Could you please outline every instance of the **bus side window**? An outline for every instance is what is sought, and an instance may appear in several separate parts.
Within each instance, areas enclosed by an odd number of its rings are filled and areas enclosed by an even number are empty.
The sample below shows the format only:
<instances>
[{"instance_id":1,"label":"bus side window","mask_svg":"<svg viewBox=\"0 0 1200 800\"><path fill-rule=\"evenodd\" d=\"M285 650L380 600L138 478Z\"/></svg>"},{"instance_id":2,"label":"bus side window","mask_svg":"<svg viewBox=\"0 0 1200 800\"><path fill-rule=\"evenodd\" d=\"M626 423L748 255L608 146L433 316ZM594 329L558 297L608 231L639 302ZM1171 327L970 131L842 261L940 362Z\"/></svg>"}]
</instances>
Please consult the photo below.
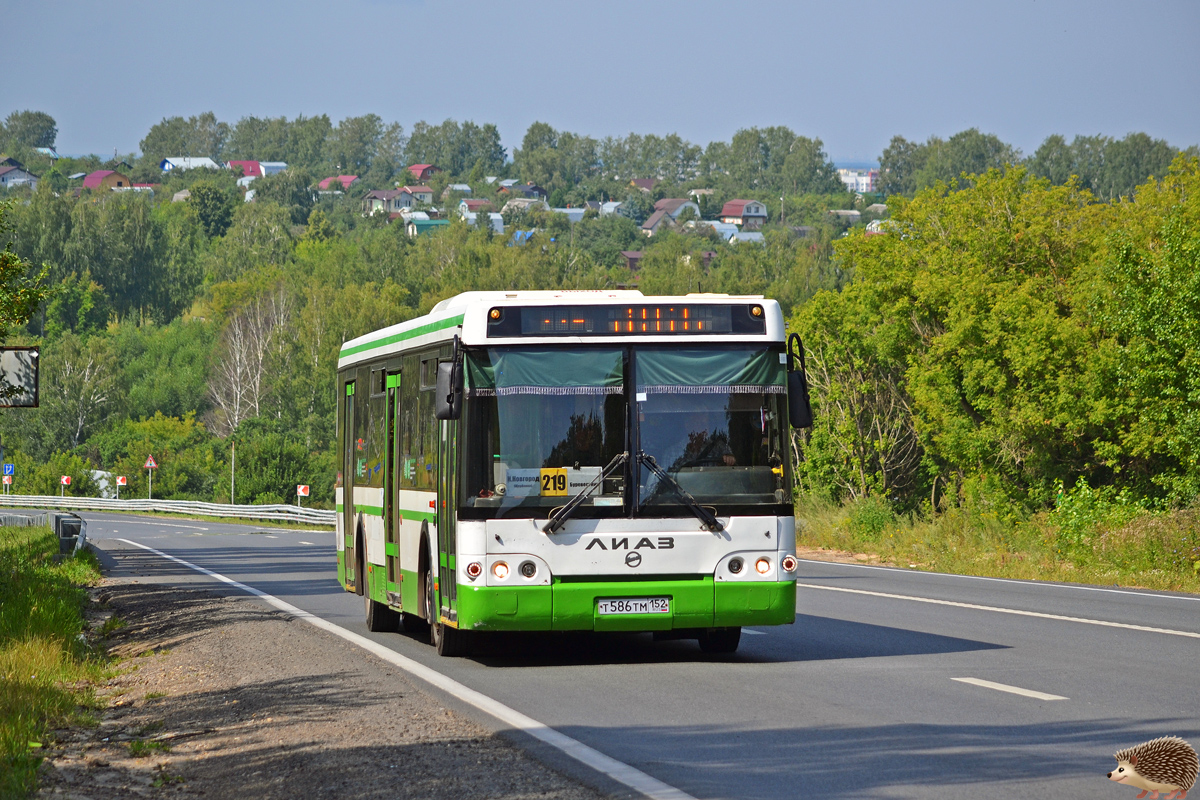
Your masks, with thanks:
<instances>
[{"instance_id":1,"label":"bus side window","mask_svg":"<svg viewBox=\"0 0 1200 800\"><path fill-rule=\"evenodd\" d=\"M439 423L435 416L435 401L436 373L438 360L436 356L422 358L420 365L420 395L419 404L420 446L421 456L416 480L419 488L429 490L436 490L436 478L435 471L437 452Z\"/></svg>"},{"instance_id":2,"label":"bus side window","mask_svg":"<svg viewBox=\"0 0 1200 800\"><path fill-rule=\"evenodd\" d=\"M401 380L401 430L400 459L397 465L400 487L406 489L414 489L418 487L417 478L420 450L420 441L418 435L419 410L418 405L419 387L418 360L416 356L406 356L403 361Z\"/></svg>"},{"instance_id":3,"label":"bus side window","mask_svg":"<svg viewBox=\"0 0 1200 800\"><path fill-rule=\"evenodd\" d=\"M352 397L353 405L353 428L350 432L352 438L351 442L353 477L353 485L369 486L370 476L368 466L368 442L370 438L369 425L369 370L363 366L357 370L356 391Z\"/></svg>"},{"instance_id":4,"label":"bus side window","mask_svg":"<svg viewBox=\"0 0 1200 800\"><path fill-rule=\"evenodd\" d=\"M366 454L367 458L367 484L376 488L384 486L384 462L386 450L386 374L384 369L372 369L371 374L369 407L369 428Z\"/></svg>"}]
</instances>

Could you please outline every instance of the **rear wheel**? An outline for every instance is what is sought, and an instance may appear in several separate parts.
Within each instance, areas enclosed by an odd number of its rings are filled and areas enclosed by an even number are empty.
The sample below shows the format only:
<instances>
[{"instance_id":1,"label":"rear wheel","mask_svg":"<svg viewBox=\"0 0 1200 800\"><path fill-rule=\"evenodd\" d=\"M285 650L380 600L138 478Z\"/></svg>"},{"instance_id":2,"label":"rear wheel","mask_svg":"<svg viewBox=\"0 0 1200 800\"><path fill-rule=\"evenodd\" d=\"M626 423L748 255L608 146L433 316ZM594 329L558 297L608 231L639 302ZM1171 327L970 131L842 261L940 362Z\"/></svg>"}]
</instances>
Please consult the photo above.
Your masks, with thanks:
<instances>
[{"instance_id":1,"label":"rear wheel","mask_svg":"<svg viewBox=\"0 0 1200 800\"><path fill-rule=\"evenodd\" d=\"M700 649L707 653L732 653L736 651L740 643L741 627L727 627L723 628L715 628L702 630L698 638Z\"/></svg>"},{"instance_id":2,"label":"rear wheel","mask_svg":"<svg viewBox=\"0 0 1200 800\"><path fill-rule=\"evenodd\" d=\"M433 580L432 563L425 574L425 602L429 619L430 641L441 656L448 657L469 656L471 649L470 634L442 623L440 619L438 608L435 604L433 593Z\"/></svg>"}]
</instances>

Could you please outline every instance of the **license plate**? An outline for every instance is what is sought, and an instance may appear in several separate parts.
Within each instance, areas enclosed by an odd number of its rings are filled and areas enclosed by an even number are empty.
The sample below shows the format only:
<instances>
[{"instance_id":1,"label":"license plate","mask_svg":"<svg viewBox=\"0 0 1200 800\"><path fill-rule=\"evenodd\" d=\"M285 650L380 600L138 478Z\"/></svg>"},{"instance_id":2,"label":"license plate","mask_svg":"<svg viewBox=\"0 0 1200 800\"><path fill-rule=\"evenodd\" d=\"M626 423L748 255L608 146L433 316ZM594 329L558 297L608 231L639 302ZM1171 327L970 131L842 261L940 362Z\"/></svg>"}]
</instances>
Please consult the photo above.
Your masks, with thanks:
<instances>
[{"instance_id":1,"label":"license plate","mask_svg":"<svg viewBox=\"0 0 1200 800\"><path fill-rule=\"evenodd\" d=\"M670 612L669 599L665 597L655 597L653 598L625 598L603 599L598 600L598 613L602 615L623 614L665 614Z\"/></svg>"}]
</instances>

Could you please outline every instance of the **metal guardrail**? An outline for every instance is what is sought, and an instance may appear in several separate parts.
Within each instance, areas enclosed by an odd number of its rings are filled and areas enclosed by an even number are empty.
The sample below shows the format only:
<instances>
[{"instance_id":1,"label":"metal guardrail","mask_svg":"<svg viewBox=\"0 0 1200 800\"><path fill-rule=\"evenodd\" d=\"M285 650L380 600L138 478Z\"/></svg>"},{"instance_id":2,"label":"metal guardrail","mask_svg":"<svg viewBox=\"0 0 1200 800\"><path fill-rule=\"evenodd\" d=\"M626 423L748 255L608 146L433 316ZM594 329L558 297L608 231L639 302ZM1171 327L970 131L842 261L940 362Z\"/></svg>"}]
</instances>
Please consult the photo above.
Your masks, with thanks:
<instances>
[{"instance_id":1,"label":"metal guardrail","mask_svg":"<svg viewBox=\"0 0 1200 800\"><path fill-rule=\"evenodd\" d=\"M24 495L0 495L0 507L21 507L118 512L127 511L146 511L274 521L285 521L327 525L334 525L336 521L336 511L305 508L282 504L274 505L242 505L218 504L193 501L153 500L120 500L100 498Z\"/></svg>"}]
</instances>

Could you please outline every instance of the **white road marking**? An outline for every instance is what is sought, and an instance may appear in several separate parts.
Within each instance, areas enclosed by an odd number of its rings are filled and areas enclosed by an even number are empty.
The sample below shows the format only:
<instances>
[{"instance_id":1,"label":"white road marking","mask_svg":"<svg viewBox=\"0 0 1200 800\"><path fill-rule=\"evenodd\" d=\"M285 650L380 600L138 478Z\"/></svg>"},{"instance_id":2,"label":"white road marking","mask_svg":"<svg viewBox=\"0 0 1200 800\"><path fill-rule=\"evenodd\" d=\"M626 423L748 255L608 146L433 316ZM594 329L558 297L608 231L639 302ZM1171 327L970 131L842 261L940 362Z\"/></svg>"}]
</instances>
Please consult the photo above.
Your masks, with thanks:
<instances>
[{"instance_id":1,"label":"white road marking","mask_svg":"<svg viewBox=\"0 0 1200 800\"><path fill-rule=\"evenodd\" d=\"M1070 699L1065 697L1036 691L975 678L952 678L952 680L973 685L1032 698L1049 701Z\"/></svg>"},{"instance_id":2,"label":"white road marking","mask_svg":"<svg viewBox=\"0 0 1200 800\"><path fill-rule=\"evenodd\" d=\"M949 573L922 571L884 566L820 561L809 559L797 559L803 562L822 565L897 572L908 574L929 575L959 579L1016 584L1025 586L1036 585L1040 588L1119 594L1140 597L1200 602L1200 597L1183 595L1168 595L1140 591L1068 584L1060 584L1029 580L1007 579L983 576L963 575Z\"/></svg>"},{"instance_id":3,"label":"white road marking","mask_svg":"<svg viewBox=\"0 0 1200 800\"><path fill-rule=\"evenodd\" d=\"M314 543L307 541L300 540L299 543L305 545L313 545Z\"/></svg>"},{"instance_id":4,"label":"white road marking","mask_svg":"<svg viewBox=\"0 0 1200 800\"><path fill-rule=\"evenodd\" d=\"M755 630L747 628L743 628L742 631L744 633L754 635L766 635L766 632L762 631Z\"/></svg>"},{"instance_id":5,"label":"white road marking","mask_svg":"<svg viewBox=\"0 0 1200 800\"><path fill-rule=\"evenodd\" d=\"M1200 633L1152 627L1132 624L1013 609L929 598L839 587L798 583L796 587L842 592L956 607L1048 619L1166 634L1184 637L1200 639Z\"/></svg>"},{"instance_id":6,"label":"white road marking","mask_svg":"<svg viewBox=\"0 0 1200 800\"><path fill-rule=\"evenodd\" d=\"M205 531L210 528L196 525L186 525L153 521L126 519L115 520L103 518L92 520L93 524L100 522L123 525L128 524L138 524L181 528Z\"/></svg>"},{"instance_id":7,"label":"white road marking","mask_svg":"<svg viewBox=\"0 0 1200 800\"><path fill-rule=\"evenodd\" d=\"M467 703L557 749L580 762L654 800L696 800L692 796L633 767L610 757L529 717L418 662L255 588L140 543L118 538L116 540L148 551L260 598L272 606L356 645Z\"/></svg>"}]
</instances>

